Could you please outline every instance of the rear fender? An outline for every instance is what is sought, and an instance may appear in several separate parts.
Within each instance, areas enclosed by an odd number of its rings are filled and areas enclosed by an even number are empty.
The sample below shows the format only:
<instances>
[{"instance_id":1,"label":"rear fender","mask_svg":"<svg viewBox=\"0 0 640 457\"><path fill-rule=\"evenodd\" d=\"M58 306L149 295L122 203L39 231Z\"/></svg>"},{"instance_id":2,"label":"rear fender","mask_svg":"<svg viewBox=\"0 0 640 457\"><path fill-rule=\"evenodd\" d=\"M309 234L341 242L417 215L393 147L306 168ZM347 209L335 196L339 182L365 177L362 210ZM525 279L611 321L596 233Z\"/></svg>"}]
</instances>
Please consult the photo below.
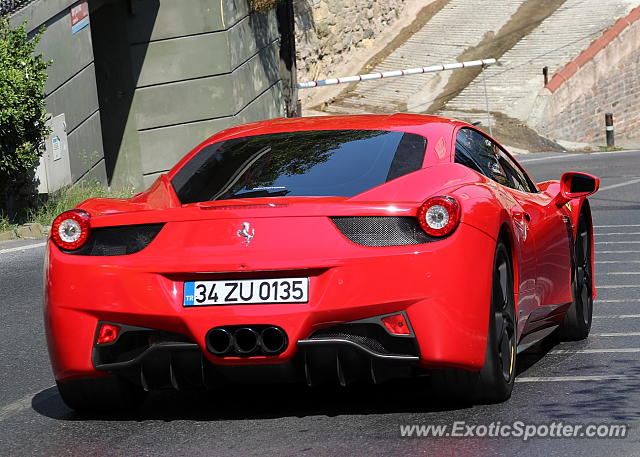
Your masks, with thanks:
<instances>
[{"instance_id":1,"label":"rear fender","mask_svg":"<svg viewBox=\"0 0 640 457\"><path fill-rule=\"evenodd\" d=\"M572 242L576 241L578 226L580 216L584 211L591 236L591 261L592 272L595 271L595 252L593 228L592 218L590 204L587 198L575 198L570 200L564 205L560 207L560 211L569 219L571 226L571 236ZM560 189L560 181L548 181L539 184L539 188L544 192L551 196L559 195ZM595 299L597 295L595 280L595 275L592 275L592 294Z\"/></svg>"},{"instance_id":2,"label":"rear fender","mask_svg":"<svg viewBox=\"0 0 640 457\"><path fill-rule=\"evenodd\" d=\"M461 204L462 222L474 227L487 235L496 242L503 231L506 235L511 250L514 273L514 293L518 294L519 274L519 267L522 257L521 251L518 247L520 242L516 237L519 232L515 230L513 220L507 209L508 202L495 188L496 184L488 180L480 184L463 186L447 193L455 196Z\"/></svg>"},{"instance_id":3,"label":"rear fender","mask_svg":"<svg viewBox=\"0 0 640 457\"><path fill-rule=\"evenodd\" d=\"M584 214L587 220L587 225L590 233L591 265L591 271L595 273L595 252L594 233L590 204L587 198L571 200L566 206L568 215L571 221L572 235L572 239L575 243L577 237L577 233L580 215ZM595 274L592 274L592 293L594 300L597 296Z\"/></svg>"}]
</instances>

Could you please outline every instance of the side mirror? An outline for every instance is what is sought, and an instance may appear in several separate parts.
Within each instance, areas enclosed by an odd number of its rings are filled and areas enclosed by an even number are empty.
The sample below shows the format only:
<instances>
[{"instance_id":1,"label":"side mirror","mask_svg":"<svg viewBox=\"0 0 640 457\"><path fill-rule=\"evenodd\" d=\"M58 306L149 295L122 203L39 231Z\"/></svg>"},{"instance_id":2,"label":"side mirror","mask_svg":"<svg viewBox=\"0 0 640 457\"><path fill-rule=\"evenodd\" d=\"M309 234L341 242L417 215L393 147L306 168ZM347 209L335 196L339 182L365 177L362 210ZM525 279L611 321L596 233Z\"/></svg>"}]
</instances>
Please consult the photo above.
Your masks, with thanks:
<instances>
[{"instance_id":1,"label":"side mirror","mask_svg":"<svg viewBox=\"0 0 640 457\"><path fill-rule=\"evenodd\" d=\"M585 198L594 193L598 190L600 181L598 178L589 174L577 172L566 172L561 176L560 183L560 192L556 198L556 203L558 207L562 206L572 199L576 199Z\"/></svg>"}]
</instances>

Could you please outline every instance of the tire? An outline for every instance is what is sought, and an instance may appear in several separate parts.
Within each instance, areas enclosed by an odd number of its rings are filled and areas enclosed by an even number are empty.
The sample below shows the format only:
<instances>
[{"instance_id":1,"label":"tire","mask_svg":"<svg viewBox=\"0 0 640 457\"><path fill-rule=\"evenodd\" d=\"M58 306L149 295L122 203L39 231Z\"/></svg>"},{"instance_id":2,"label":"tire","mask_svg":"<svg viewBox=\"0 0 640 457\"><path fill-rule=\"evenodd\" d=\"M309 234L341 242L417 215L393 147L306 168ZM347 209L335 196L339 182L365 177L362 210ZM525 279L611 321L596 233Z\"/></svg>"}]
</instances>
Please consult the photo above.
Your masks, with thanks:
<instances>
[{"instance_id":1,"label":"tire","mask_svg":"<svg viewBox=\"0 0 640 457\"><path fill-rule=\"evenodd\" d=\"M573 341L582 340L588 337L592 323L593 301L591 249L591 236L584 211L580 216L575 241L573 245L572 285L572 304L567 312L558 332L560 339L566 341Z\"/></svg>"},{"instance_id":2,"label":"tire","mask_svg":"<svg viewBox=\"0 0 640 457\"><path fill-rule=\"evenodd\" d=\"M432 374L432 383L438 392L444 394L448 397L466 403L496 403L505 401L510 398L515 378L516 350L516 320L514 291L513 287L514 281L513 270L510 253L503 241L499 240L497 244L494 259L492 294L485 360L484 364L479 372L473 372L462 370L438 370Z\"/></svg>"},{"instance_id":3,"label":"tire","mask_svg":"<svg viewBox=\"0 0 640 457\"><path fill-rule=\"evenodd\" d=\"M125 380L115 376L100 378L79 379L62 382L57 382L59 392L66 405L72 409L85 412L105 412L134 409L144 401L146 394L143 389Z\"/></svg>"}]
</instances>

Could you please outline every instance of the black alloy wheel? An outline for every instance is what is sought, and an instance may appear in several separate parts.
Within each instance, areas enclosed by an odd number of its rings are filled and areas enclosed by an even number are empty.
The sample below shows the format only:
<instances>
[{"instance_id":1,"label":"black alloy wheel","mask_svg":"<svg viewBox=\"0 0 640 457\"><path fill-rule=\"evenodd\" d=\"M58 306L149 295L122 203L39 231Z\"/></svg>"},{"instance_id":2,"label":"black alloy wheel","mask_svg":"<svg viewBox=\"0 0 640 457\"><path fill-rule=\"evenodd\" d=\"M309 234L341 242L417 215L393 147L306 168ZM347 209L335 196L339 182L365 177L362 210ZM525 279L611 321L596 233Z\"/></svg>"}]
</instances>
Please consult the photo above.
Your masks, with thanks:
<instances>
[{"instance_id":1,"label":"black alloy wheel","mask_svg":"<svg viewBox=\"0 0 640 457\"><path fill-rule=\"evenodd\" d=\"M560 338L567 341L581 340L588 337L592 323L593 303L593 274L592 267L591 234L584 212L579 219L576 237L573 247L572 288L573 301L559 330Z\"/></svg>"}]
</instances>

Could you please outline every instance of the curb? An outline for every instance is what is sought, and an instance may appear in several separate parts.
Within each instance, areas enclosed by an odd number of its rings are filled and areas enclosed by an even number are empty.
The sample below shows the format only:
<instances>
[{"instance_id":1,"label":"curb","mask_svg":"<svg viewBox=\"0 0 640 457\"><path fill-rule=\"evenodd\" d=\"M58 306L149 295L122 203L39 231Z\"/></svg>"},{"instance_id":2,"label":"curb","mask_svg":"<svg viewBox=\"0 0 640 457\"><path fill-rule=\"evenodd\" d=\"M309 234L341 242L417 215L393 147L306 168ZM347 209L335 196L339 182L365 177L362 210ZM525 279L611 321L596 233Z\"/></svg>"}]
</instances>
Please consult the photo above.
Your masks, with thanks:
<instances>
[{"instance_id":1,"label":"curb","mask_svg":"<svg viewBox=\"0 0 640 457\"><path fill-rule=\"evenodd\" d=\"M13 230L4 231L0 231L0 242L21 239L41 239L46 237L49 232L49 227L44 227L38 223L29 223L20 226Z\"/></svg>"}]
</instances>

